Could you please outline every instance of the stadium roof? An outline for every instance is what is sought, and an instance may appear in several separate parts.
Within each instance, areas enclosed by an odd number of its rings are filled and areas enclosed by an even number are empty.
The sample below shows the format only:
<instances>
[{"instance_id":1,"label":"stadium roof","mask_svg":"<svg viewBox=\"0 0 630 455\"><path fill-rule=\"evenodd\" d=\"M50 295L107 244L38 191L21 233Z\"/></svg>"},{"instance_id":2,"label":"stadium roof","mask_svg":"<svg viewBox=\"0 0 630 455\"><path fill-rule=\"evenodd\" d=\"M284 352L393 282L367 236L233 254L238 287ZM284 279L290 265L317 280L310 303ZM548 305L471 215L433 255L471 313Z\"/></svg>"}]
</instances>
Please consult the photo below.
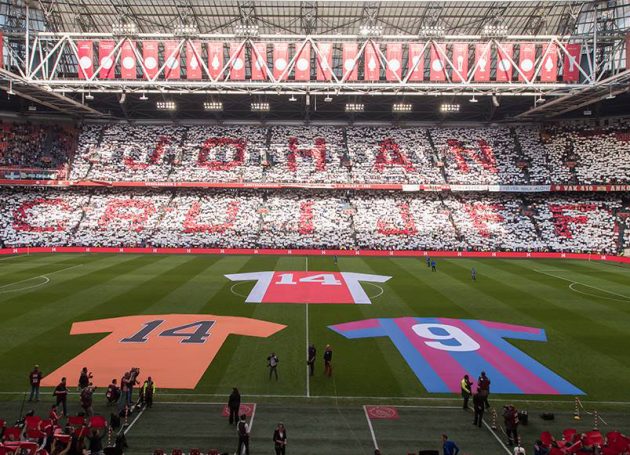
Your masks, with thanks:
<instances>
[{"instance_id":1,"label":"stadium roof","mask_svg":"<svg viewBox=\"0 0 630 455\"><path fill-rule=\"evenodd\" d=\"M630 0L604 1L581 1L559 0L531 1L516 0L508 1L437 1L415 0L348 1L326 0L314 1L156 0L28 0L31 11L31 30L66 33L111 33L113 24L128 21L136 25L138 33L172 33L180 24L190 24L201 34L233 34L235 26L240 24L255 25L261 35L359 35L361 25L374 24L382 28L383 35L417 35L423 27L440 25L448 35L480 35L485 25L501 23L513 35L542 36L592 35L595 25L601 30L598 40L605 39L606 33L622 35L630 29ZM271 104L271 113L263 114L250 112L250 102L255 100L245 94L224 96L224 113L204 113L202 96L170 95L178 100L176 113L155 111L156 101L167 100L164 95L150 93L148 102L134 94L121 101L120 95L109 93L98 94L95 100L88 103L75 93L55 92L72 100L61 105L72 107L71 115L91 115L75 103L89 104L89 108L117 118L169 118L274 119L302 117L308 119L324 117L334 120L349 119L344 109L346 102L357 101L353 96L337 96L332 103L324 103L322 97L298 97L297 103L287 103L288 95L265 97ZM527 119L540 120L552 107L534 106L532 97L480 97L480 103L470 104L467 98L448 96L424 96L412 100L414 114L423 118L437 111L443 102L461 102L462 108L458 119L488 121L513 118L531 110ZM604 98L612 85L605 85L592 93L582 94L579 102L574 103L570 95L562 96L560 104L552 104L555 117L571 110L572 104L592 108L595 115L627 115L630 95L622 90L615 91L616 99ZM24 2L20 0L0 0L0 28L8 33L24 33ZM360 100L365 103L365 112L352 117L374 120L405 117L392 115L391 104L403 100L394 96L367 96ZM38 112L49 109L40 98L51 104L50 95L34 88L27 98L0 99L0 110L11 110L28 113L33 103L38 103ZM622 75L615 87L630 87L629 77ZM612 45L601 52L619 52ZM602 53L600 62L608 58Z\"/></svg>"},{"instance_id":2,"label":"stadium roof","mask_svg":"<svg viewBox=\"0 0 630 455\"><path fill-rule=\"evenodd\" d=\"M244 19L258 24L261 34L286 33L309 33L328 34L335 33L356 34L364 20L371 19L384 27L383 34L416 34L422 25L440 22L448 33L477 34L489 22L498 19L514 34L560 34L571 33L581 12L592 9L592 2L560 0L532 1L428 1L418 0L394 1L282 1L130 0L41 0L40 4L50 31L110 32L113 23L121 17L132 18L140 31L146 33L169 32L183 19L194 23L201 33L231 32L233 26Z\"/></svg>"}]
</instances>

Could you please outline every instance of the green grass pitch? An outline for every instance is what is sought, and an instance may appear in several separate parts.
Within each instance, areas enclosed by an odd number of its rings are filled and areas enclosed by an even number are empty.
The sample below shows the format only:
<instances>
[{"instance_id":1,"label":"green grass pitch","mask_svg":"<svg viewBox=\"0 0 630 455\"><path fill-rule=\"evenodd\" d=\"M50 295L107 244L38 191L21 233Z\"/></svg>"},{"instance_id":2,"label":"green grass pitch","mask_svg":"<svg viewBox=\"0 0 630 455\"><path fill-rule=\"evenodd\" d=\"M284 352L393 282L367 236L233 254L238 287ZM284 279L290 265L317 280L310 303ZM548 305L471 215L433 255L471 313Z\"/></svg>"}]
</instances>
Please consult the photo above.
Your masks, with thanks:
<instances>
[{"instance_id":1,"label":"green grass pitch","mask_svg":"<svg viewBox=\"0 0 630 455\"><path fill-rule=\"evenodd\" d=\"M0 418L15 419L21 407L22 393L28 389L27 374L36 362L47 374L97 342L104 334L69 336L72 322L130 315L172 313L204 313L252 318L286 324L287 328L268 338L230 336L194 391L158 390L158 405L138 419L128 434L132 453L149 453L154 447L216 448L234 452L235 433L220 416L220 406L233 386L239 386L245 402L258 403L252 440L264 454L272 451L271 434L276 421L283 420L288 425L289 454L340 453L371 453L376 441L385 454L439 447L439 433L447 430L468 454L506 453L490 431L475 433L468 416L462 416L457 396L428 394L388 338L348 340L328 329L328 325L376 317L436 317L480 319L545 328L548 342L508 341L587 393L583 400L587 409L598 409L609 425L630 432L628 387L630 375L630 268L601 263L552 260L498 260L438 259L438 272L432 274L421 259L340 257L336 265L332 258L291 256L99 255L6 256L0 260ZM379 288L364 284L365 292L374 297L369 305L244 304L253 282L234 286L223 274L277 270L298 271L307 269L313 271L344 271L393 276ZM491 397L497 405L513 400L532 414L530 426L524 428L524 442L533 441L541 429L580 425L585 430L592 425L587 414L581 422L572 422L573 397L495 396ZM401 405L399 421L373 421L373 438L362 409L365 404ZM319 357L315 375L307 385L305 358L308 325L309 339L317 345ZM332 379L322 376L321 352L328 342L334 347L335 373ZM280 356L279 382L267 380L266 357L273 350ZM550 425L540 422L536 414L542 409L558 412L558 420ZM37 405L42 414L51 401L50 391L44 391L45 401ZM477 268L478 282L470 281L470 267ZM76 396L70 398L71 408L77 408ZM97 410L108 412L100 403ZM315 445L324 452L312 451Z\"/></svg>"}]
</instances>

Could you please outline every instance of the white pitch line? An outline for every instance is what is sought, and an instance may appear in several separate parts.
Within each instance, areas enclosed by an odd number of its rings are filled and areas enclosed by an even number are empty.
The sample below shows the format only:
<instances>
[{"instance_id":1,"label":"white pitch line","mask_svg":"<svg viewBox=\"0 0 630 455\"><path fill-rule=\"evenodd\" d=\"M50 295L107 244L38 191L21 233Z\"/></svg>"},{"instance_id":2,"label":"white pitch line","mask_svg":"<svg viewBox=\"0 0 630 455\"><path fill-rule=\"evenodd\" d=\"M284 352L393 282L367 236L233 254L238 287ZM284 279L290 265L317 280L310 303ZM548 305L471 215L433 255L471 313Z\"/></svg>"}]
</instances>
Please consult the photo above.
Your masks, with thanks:
<instances>
[{"instance_id":1,"label":"white pitch line","mask_svg":"<svg viewBox=\"0 0 630 455\"><path fill-rule=\"evenodd\" d=\"M484 425L490 432L493 436L499 443L509 455L512 455L512 453L509 449L503 442L496 434L486 422L486 421L482 419L482 421Z\"/></svg>"},{"instance_id":2,"label":"white pitch line","mask_svg":"<svg viewBox=\"0 0 630 455\"><path fill-rule=\"evenodd\" d=\"M588 284L582 283L578 281L562 277L538 270L535 270L536 272L559 279L572 283L579 284L588 287L607 293L618 296L630 301L630 297L610 291L594 286Z\"/></svg>"},{"instance_id":3,"label":"white pitch line","mask_svg":"<svg viewBox=\"0 0 630 455\"><path fill-rule=\"evenodd\" d=\"M17 292L30 290L35 289L44 285L48 284L50 281L49 277L44 276L42 277L37 277L29 279L30 280L38 278L44 278L45 280L44 282L34 285L24 287L16 289L0 290L0 294L3 294L13 292Z\"/></svg>"},{"instance_id":4,"label":"white pitch line","mask_svg":"<svg viewBox=\"0 0 630 455\"><path fill-rule=\"evenodd\" d=\"M143 407L137 415L132 421L126 429L125 429L123 434L126 435L131 429L145 411L146 407Z\"/></svg>"},{"instance_id":5,"label":"white pitch line","mask_svg":"<svg viewBox=\"0 0 630 455\"><path fill-rule=\"evenodd\" d=\"M251 417L249 425L249 430L251 434L253 427L253 425L255 416L257 405L258 404L254 403L254 408L253 408Z\"/></svg>"},{"instance_id":6,"label":"white pitch line","mask_svg":"<svg viewBox=\"0 0 630 455\"><path fill-rule=\"evenodd\" d=\"M78 267L82 266L84 264L80 264L78 265L72 266L59 270L48 273L33 277L28 278L14 282L1 286L0 285L0 289L2 289L9 286L38 278L48 278L48 276Z\"/></svg>"},{"instance_id":7,"label":"white pitch line","mask_svg":"<svg viewBox=\"0 0 630 455\"><path fill-rule=\"evenodd\" d=\"M369 428L373 442L374 447L375 449L379 449L374 430L370 419L367 410L367 406L363 405L364 412Z\"/></svg>"},{"instance_id":8,"label":"white pitch line","mask_svg":"<svg viewBox=\"0 0 630 455\"><path fill-rule=\"evenodd\" d=\"M573 286L577 284L581 286L581 283L574 282L574 283L569 284L569 289L570 289L575 292L580 294L592 297L599 298L621 302L630 302L630 299L619 299L611 297L601 296L596 295L591 293L583 292L576 289Z\"/></svg>"}]
</instances>

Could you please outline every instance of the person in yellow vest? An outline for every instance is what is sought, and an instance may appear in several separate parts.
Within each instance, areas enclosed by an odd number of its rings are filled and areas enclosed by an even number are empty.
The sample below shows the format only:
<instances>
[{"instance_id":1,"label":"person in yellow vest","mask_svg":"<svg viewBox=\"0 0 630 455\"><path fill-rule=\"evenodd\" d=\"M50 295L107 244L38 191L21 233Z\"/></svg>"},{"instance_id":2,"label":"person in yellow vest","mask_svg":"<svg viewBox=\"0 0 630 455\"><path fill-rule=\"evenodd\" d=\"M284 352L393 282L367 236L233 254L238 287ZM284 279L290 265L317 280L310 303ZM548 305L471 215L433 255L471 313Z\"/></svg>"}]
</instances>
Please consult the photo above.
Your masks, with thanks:
<instances>
[{"instance_id":1,"label":"person in yellow vest","mask_svg":"<svg viewBox=\"0 0 630 455\"><path fill-rule=\"evenodd\" d=\"M150 376L149 376L143 384L141 391L141 395L142 401L146 405L147 409L152 407L154 394L156 390L155 384Z\"/></svg>"},{"instance_id":2,"label":"person in yellow vest","mask_svg":"<svg viewBox=\"0 0 630 455\"><path fill-rule=\"evenodd\" d=\"M461 381L461 393L463 400L463 409L466 410L468 409L468 402L471 396L471 392L473 383L470 380L468 375L464 375Z\"/></svg>"}]
</instances>

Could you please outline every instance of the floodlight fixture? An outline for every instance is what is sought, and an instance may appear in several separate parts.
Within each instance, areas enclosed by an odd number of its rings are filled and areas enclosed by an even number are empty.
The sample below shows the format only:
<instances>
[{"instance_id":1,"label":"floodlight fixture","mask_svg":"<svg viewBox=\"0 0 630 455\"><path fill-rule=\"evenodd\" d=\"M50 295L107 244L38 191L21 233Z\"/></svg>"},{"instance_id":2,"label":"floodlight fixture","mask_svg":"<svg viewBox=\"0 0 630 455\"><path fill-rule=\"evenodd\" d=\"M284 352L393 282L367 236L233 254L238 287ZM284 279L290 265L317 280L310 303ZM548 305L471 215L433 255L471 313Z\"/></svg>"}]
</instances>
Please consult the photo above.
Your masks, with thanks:
<instances>
[{"instance_id":1,"label":"floodlight fixture","mask_svg":"<svg viewBox=\"0 0 630 455\"><path fill-rule=\"evenodd\" d=\"M206 111L212 111L214 112L223 111L223 103L220 101L207 101L203 103L205 112Z\"/></svg>"},{"instance_id":2,"label":"floodlight fixture","mask_svg":"<svg viewBox=\"0 0 630 455\"><path fill-rule=\"evenodd\" d=\"M247 37L254 37L259 35L259 29L258 25L252 24L247 24L239 23L234 28L234 34L238 36Z\"/></svg>"},{"instance_id":3,"label":"floodlight fixture","mask_svg":"<svg viewBox=\"0 0 630 455\"><path fill-rule=\"evenodd\" d=\"M173 101L158 101L156 104L156 108L159 110L175 111L176 109L176 103Z\"/></svg>"},{"instance_id":4,"label":"floodlight fixture","mask_svg":"<svg viewBox=\"0 0 630 455\"><path fill-rule=\"evenodd\" d=\"M411 112L413 108L412 104L408 103L394 103L392 106L392 111L395 113L409 113Z\"/></svg>"},{"instance_id":5,"label":"floodlight fixture","mask_svg":"<svg viewBox=\"0 0 630 455\"><path fill-rule=\"evenodd\" d=\"M460 106L459 104L449 103L443 103L440 107L440 111L443 113L447 114L452 113L456 113L460 111Z\"/></svg>"},{"instance_id":6,"label":"floodlight fixture","mask_svg":"<svg viewBox=\"0 0 630 455\"><path fill-rule=\"evenodd\" d=\"M345 107L345 111L348 112L354 113L359 112L363 112L364 110L364 104L362 103L346 103Z\"/></svg>"},{"instance_id":7,"label":"floodlight fixture","mask_svg":"<svg viewBox=\"0 0 630 455\"><path fill-rule=\"evenodd\" d=\"M425 38L440 38L445 36L446 32L446 28L442 25L423 25L419 32L419 36Z\"/></svg>"},{"instance_id":8,"label":"floodlight fixture","mask_svg":"<svg viewBox=\"0 0 630 455\"><path fill-rule=\"evenodd\" d=\"M267 112L270 110L270 106L269 102L252 102L250 106L251 106L251 111L254 112Z\"/></svg>"},{"instance_id":9,"label":"floodlight fixture","mask_svg":"<svg viewBox=\"0 0 630 455\"><path fill-rule=\"evenodd\" d=\"M365 24L360 26L359 33L363 36L369 37L373 37L382 36L383 32L383 27L382 25L372 24Z\"/></svg>"}]
</instances>

